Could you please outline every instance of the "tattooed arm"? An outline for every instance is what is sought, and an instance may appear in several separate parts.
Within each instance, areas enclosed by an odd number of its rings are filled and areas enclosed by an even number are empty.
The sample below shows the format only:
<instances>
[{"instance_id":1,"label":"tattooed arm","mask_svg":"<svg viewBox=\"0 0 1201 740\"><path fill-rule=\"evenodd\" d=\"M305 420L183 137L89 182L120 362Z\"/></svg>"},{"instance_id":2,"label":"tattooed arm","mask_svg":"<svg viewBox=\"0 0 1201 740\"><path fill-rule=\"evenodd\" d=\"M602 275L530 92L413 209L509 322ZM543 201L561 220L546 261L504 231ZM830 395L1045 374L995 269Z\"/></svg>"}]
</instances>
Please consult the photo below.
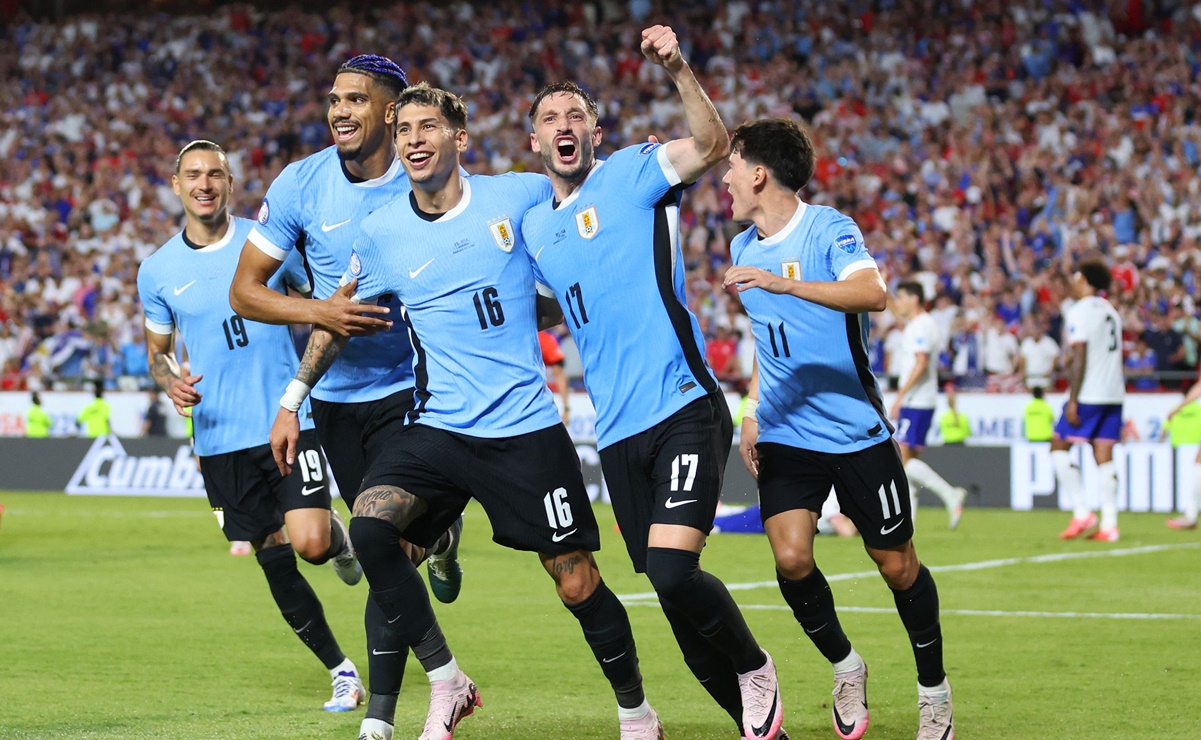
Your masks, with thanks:
<instances>
[{"instance_id":1,"label":"tattooed arm","mask_svg":"<svg viewBox=\"0 0 1201 740\"><path fill-rule=\"evenodd\" d=\"M298 410L311 389L325 373L349 341L347 337L340 337L321 327L314 327L294 380L290 383L280 403L281 407L271 430L269 439L273 457L282 475L289 475L295 458L299 434Z\"/></svg>"},{"instance_id":2,"label":"tattooed arm","mask_svg":"<svg viewBox=\"0 0 1201 740\"><path fill-rule=\"evenodd\" d=\"M174 349L174 333L165 335L146 329L145 336L149 360L150 373L157 386L170 397L177 412L182 416L191 416L190 408L201 402L202 394L194 387L204 376L182 376Z\"/></svg>"}]
</instances>

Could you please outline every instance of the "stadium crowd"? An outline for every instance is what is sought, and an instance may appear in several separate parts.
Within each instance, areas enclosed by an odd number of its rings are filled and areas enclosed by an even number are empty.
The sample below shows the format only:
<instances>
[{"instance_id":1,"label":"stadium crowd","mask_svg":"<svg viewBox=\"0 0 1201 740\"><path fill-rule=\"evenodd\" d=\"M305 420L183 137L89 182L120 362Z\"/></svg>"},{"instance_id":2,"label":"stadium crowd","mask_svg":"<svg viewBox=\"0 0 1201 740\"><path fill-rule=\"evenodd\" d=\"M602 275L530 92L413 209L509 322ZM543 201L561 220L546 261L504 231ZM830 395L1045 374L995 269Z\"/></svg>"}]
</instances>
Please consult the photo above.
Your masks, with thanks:
<instances>
[{"instance_id":1,"label":"stadium crowd","mask_svg":"<svg viewBox=\"0 0 1201 740\"><path fill-rule=\"evenodd\" d=\"M541 169L529 146L527 110L534 91L554 78L574 77L598 97L607 148L685 134L680 102L633 42L648 19L671 24L728 127L762 116L800 116L820 148L817 173L802 197L852 214L891 286L904 279L920 281L946 340L939 369L963 388L1014 389L1053 373L1062 320L1073 263L1088 252L1103 252L1113 268L1132 388L1176 387L1198 364L1201 213L1201 7L1168 0L858 1L708 0L677 4L639 0L504 0L489 4L416 2L369 9L343 4L321 13L264 12L247 5L225 5L206 15L88 14L50 24L16 15L0 28L0 160L0 389L74 387L90 378L128 389L149 386L135 278L139 263L180 227L181 213L166 164L187 140L210 137L226 147L235 177L234 213L253 216L267 186L287 163L329 144L325 97L330 72L356 52L380 52L395 58L411 76L457 91L468 100L475 139L464 161L473 173ZM690 299L709 340L708 357L724 383L737 388L749 374L752 352L749 325L735 294L721 288L731 239L743 227L732 222L720 168L693 186L680 211ZM899 332L890 311L873 316L872 351L880 375Z\"/></svg>"}]
</instances>

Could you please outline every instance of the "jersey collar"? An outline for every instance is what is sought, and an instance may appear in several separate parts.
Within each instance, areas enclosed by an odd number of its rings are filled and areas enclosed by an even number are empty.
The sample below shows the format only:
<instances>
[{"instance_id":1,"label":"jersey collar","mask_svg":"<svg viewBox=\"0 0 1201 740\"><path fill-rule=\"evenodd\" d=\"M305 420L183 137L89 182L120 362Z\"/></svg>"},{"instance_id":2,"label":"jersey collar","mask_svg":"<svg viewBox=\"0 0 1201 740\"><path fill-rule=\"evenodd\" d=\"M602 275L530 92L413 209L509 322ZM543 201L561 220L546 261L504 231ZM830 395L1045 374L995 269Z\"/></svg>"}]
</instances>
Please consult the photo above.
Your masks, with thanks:
<instances>
[{"instance_id":1,"label":"jersey collar","mask_svg":"<svg viewBox=\"0 0 1201 740\"><path fill-rule=\"evenodd\" d=\"M232 241L236 228L233 215L229 215L229 223L225 235L218 241L208 245L194 249L195 252L205 253L218 251L227 245ZM186 232L181 232L181 236L187 244Z\"/></svg>"},{"instance_id":2,"label":"jersey collar","mask_svg":"<svg viewBox=\"0 0 1201 740\"><path fill-rule=\"evenodd\" d=\"M798 198L798 205L793 215L785 227L775 234L758 240L762 246L774 246L784 241L794 231L801 221L807 211L808 204Z\"/></svg>"},{"instance_id":3,"label":"jersey collar","mask_svg":"<svg viewBox=\"0 0 1201 740\"><path fill-rule=\"evenodd\" d=\"M596 173L605 164L605 160L598 160L584 180L570 195L556 206L554 210L560 210L566 207L575 201L578 197L584 186Z\"/></svg>"},{"instance_id":4,"label":"jersey collar","mask_svg":"<svg viewBox=\"0 0 1201 740\"><path fill-rule=\"evenodd\" d=\"M453 219L465 211L471 200L472 191L469 177L461 176L463 191L461 199L453 208L436 218L432 223L441 223L449 221Z\"/></svg>"},{"instance_id":5,"label":"jersey collar","mask_svg":"<svg viewBox=\"0 0 1201 740\"><path fill-rule=\"evenodd\" d=\"M358 188L370 189L380 187L389 183L395 179L402 168L399 158L397 158L383 175L373 179L356 182L348 182L348 184Z\"/></svg>"}]
</instances>

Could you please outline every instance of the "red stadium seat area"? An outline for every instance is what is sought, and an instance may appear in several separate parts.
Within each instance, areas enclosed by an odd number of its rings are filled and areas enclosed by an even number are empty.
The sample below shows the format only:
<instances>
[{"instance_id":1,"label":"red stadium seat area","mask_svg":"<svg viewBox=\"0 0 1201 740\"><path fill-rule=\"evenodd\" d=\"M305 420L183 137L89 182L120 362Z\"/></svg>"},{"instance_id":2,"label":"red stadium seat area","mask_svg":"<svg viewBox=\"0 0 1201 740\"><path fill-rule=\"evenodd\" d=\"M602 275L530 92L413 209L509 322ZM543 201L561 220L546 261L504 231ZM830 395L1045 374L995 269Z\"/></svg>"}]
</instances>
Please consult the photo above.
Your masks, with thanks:
<instances>
[{"instance_id":1,"label":"red stadium seat area","mask_svg":"<svg viewBox=\"0 0 1201 740\"><path fill-rule=\"evenodd\" d=\"M204 15L123 10L36 21L0 2L0 91L6 103L0 116L0 388L75 387L91 378L128 388L147 384L135 279L138 264L181 226L181 212L170 182L175 153L190 139L211 138L228 150L235 178L234 213L250 216L282 166L330 143L324 101L333 69L356 52L389 54L416 79L449 88L470 102L472 145L465 162L472 172L539 171L541 163L530 151L526 113L534 91L548 81L573 77L598 97L607 148L687 135L677 95L661 72L637 53L638 31L651 23L669 23L729 128L765 115L797 117L809 125L820 159L804 199L836 207L856 218L890 286L907 279L922 282L946 339L940 370L962 386L1005 390L1022 385L1018 362L1026 336L1060 337L1067 282L1077 258L1100 251L1112 263L1132 386L1142 389L1177 388L1196 371L1200 324L1195 296L1201 277L1201 125L1201 7L1180 3L1014 0L965 3L909 0L836 3L738 0L682 3L544 0L532 3L409 2L367 9L348 2L316 13L208 3ZM721 333L724 383L737 389L750 370L750 323L721 283L730 239L741 227L731 221L719 166L683 198L681 240L692 306L710 339ZM882 377L896 321L888 312L873 316L873 351Z\"/></svg>"}]
</instances>

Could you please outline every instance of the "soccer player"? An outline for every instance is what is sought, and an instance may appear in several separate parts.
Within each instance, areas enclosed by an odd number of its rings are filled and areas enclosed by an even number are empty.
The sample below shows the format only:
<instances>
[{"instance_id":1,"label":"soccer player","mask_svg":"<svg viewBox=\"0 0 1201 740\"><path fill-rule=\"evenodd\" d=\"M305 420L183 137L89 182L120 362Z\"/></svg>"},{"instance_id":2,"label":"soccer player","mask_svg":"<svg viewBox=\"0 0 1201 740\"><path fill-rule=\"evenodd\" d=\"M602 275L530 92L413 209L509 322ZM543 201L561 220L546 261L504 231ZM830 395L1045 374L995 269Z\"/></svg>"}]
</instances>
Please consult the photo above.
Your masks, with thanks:
<instances>
[{"instance_id":1,"label":"soccer player","mask_svg":"<svg viewBox=\"0 0 1201 740\"><path fill-rule=\"evenodd\" d=\"M912 508L917 509L917 487L924 487L936 494L945 504L949 517L949 528L956 529L961 517L967 491L961 487L953 487L920 458L932 421L938 397L937 357L941 341L936 321L923 307L923 287L918 281L901 282L896 289L894 311L905 323L899 354L901 384L889 416L899 420L896 438L900 448L904 468L911 484Z\"/></svg>"},{"instance_id":2,"label":"soccer player","mask_svg":"<svg viewBox=\"0 0 1201 740\"><path fill-rule=\"evenodd\" d=\"M556 196L528 213L522 228L538 281L556 295L581 355L586 388L597 410L598 449L618 522L636 571L647 573L691 671L748 738L774 738L780 730L782 712L774 665L756 641L722 581L700 569L699 557L713 522L732 439L732 421L718 383L704 360L702 334L686 303L683 262L677 237L679 192L726 156L729 137L721 119L683 58L674 31L662 25L643 30L641 48L646 58L665 69L679 91L692 138L626 147L602 162L594 155L602 137L595 100L573 82L555 83L540 90L529 111L532 149L542 155Z\"/></svg>"},{"instance_id":3,"label":"soccer player","mask_svg":"<svg viewBox=\"0 0 1201 740\"><path fill-rule=\"evenodd\" d=\"M552 196L548 180L538 175L463 176L458 161L468 142L466 106L456 95L423 84L404 90L397 103L397 143L414 190L364 219L344 280L356 288L355 299L371 302L386 294L396 298L416 351L417 405L410 415L411 424L370 467L356 502L350 530L376 601L421 662L431 683L431 701L421 740L450 740L457 724L480 704L479 692L454 659L413 566L396 545L401 536L421 546L457 518L471 496L483 504L499 545L537 552L566 608L579 620L586 639L617 696L623 740L660 739L662 727L644 695L630 623L622 604L603 582L591 552L599 549L599 536L574 449L547 388L537 335L539 306L557 322L562 318L553 299L537 299L532 270L520 238L521 219L531 206ZM309 386L346 342L318 327L305 351L314 361L300 369L296 380ZM392 726L363 724L366 738L392 738ZM277 454L287 449L284 465L291 464L291 435L281 442L278 425L272 434Z\"/></svg>"},{"instance_id":4,"label":"soccer player","mask_svg":"<svg viewBox=\"0 0 1201 740\"><path fill-rule=\"evenodd\" d=\"M1082 261L1070 278L1070 288L1076 301L1065 315L1069 353L1068 363L1069 393L1051 443L1051 457L1058 485L1075 507L1069 526L1060 535L1060 539L1071 539L1090 533L1087 539L1110 542L1119 541L1117 517L1117 481L1112 448L1120 441L1123 424L1122 407L1125 395L1122 348L1122 318L1103 295L1111 284L1111 273L1102 260L1095 258ZM1074 442L1090 442L1099 468L1101 514L1100 523L1084 499L1079 468L1072 465L1069 451Z\"/></svg>"},{"instance_id":5,"label":"soccer player","mask_svg":"<svg viewBox=\"0 0 1201 740\"><path fill-rule=\"evenodd\" d=\"M270 187L246 244L231 288L230 303L244 318L275 324L313 324L353 338L313 391L312 406L318 437L327 455L341 494L351 508L369 464L399 432L414 403L413 349L396 316L388 313L397 305L384 299L380 305L354 304L349 298L351 286L338 291L361 221L372 211L411 190L397 158L395 141L395 99L408 84L403 70L384 56L360 55L340 66L329 94L328 122L335 144L285 168ZM365 617L371 692L366 718L392 722L408 650L369 598ZM431 585L440 601L454 601L461 583L456 525L428 554ZM286 296L268 289L270 279L294 250L302 252L313 283L315 301ZM295 431L300 401L286 401ZM406 551L419 562L426 553L405 543Z\"/></svg>"},{"instance_id":6,"label":"soccer player","mask_svg":"<svg viewBox=\"0 0 1201 740\"><path fill-rule=\"evenodd\" d=\"M934 579L915 553L908 482L867 356L867 312L884 310L888 291L854 221L832 208L804 203L797 194L814 174L815 151L807 133L792 120L770 119L744 124L734 131L727 182L735 220L752 222L752 227L734 238L725 285L737 285L753 326L757 360L748 395L754 402L743 420L740 450L748 469L758 480L761 511L774 556L780 590L804 631L834 669L833 723L839 738L861 738L869 722L866 694L867 668L841 628L831 590L813 557L815 523L832 485L842 510L860 531L866 549L891 591L914 652L918 676L919 740L949 740L954 737L951 692L943 667L938 598Z\"/></svg>"},{"instance_id":7,"label":"soccer player","mask_svg":"<svg viewBox=\"0 0 1201 740\"><path fill-rule=\"evenodd\" d=\"M1189 389L1182 401L1167 414L1168 426L1172 434L1173 448L1182 443L1177 438L1185 437L1184 444L1196 444L1198 415L1201 411L1194 405L1201 396L1201 379ZM1193 487L1191 491L1181 491L1181 516L1167 520L1166 526L1179 530L1192 530L1197 529L1198 503L1201 498L1201 450L1199 450L1194 467ZM1186 416L1189 418L1185 429Z\"/></svg>"},{"instance_id":8,"label":"soccer player","mask_svg":"<svg viewBox=\"0 0 1201 740\"><path fill-rule=\"evenodd\" d=\"M185 227L141 265L136 283L143 306L151 375L182 415L194 417L195 445L208 497L227 540L250 540L281 614L298 636L330 670L335 694L325 705L327 711L350 711L362 703L363 687L354 665L342 652L326 620L320 601L297 567L295 554L314 565L332 561L339 576L351 586L362 578L345 526L331 508L323 458L306 412L298 457L303 462L295 473L283 477L274 466L266 439L274 413L274 393L299 364L289 328L246 321L228 305L229 286L238 261L238 249L254 222L230 216L227 203L234 183L224 151L214 142L199 140L187 144L177 157L172 184L186 211ZM309 285L299 258L293 258L269 283L272 290L284 291L287 284L306 293ZM175 357L175 332L186 340L191 362L189 374L182 373Z\"/></svg>"}]
</instances>

